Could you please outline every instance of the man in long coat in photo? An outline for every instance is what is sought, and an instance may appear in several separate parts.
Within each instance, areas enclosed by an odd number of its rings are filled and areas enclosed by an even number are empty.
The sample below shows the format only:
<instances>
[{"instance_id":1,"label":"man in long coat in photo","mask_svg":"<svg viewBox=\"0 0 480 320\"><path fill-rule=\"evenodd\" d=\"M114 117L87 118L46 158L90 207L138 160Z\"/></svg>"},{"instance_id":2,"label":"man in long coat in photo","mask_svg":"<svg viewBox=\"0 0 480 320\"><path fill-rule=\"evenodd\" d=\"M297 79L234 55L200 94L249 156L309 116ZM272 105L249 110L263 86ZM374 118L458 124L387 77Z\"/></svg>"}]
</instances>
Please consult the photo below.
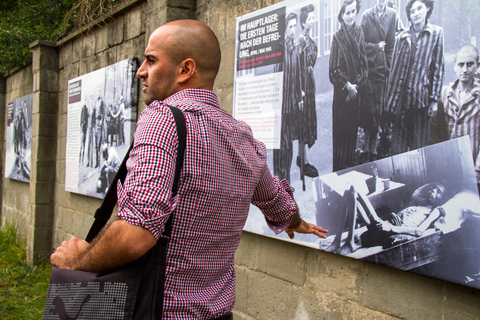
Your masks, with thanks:
<instances>
[{"instance_id":1,"label":"man in long coat in photo","mask_svg":"<svg viewBox=\"0 0 480 320\"><path fill-rule=\"evenodd\" d=\"M360 116L360 126L364 128L364 150L365 160L373 161L378 158L377 147L377 137L379 130L381 115L385 102L387 80L392 61L395 42L395 37L399 23L399 19L395 10L387 6L387 0L377 0L376 5L363 13L361 20L361 25L365 39L365 48L367 56L368 68L368 79L369 84L366 89L367 90ZM385 155L381 152L384 148L381 144L380 149L381 156ZM385 137L380 140L385 142Z\"/></svg>"}]
</instances>

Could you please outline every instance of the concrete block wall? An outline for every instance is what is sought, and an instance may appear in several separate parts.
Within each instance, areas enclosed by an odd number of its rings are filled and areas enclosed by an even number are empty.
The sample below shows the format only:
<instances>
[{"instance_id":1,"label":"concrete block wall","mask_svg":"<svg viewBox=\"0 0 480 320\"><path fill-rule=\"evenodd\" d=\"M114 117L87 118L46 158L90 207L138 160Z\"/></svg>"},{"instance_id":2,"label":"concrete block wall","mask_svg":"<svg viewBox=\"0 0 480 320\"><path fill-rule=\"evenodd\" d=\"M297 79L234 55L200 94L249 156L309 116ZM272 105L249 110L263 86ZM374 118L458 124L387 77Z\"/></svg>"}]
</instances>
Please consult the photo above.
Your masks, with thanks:
<instances>
[{"instance_id":1,"label":"concrete block wall","mask_svg":"<svg viewBox=\"0 0 480 320\"><path fill-rule=\"evenodd\" d=\"M480 291L451 283L345 257L245 232L236 255L237 287L236 314L238 319L278 319L282 320L299 319L469 319L480 319Z\"/></svg>"},{"instance_id":2,"label":"concrete block wall","mask_svg":"<svg viewBox=\"0 0 480 320\"><path fill-rule=\"evenodd\" d=\"M27 66L5 79L5 91L0 78L0 97L2 101L9 101L35 91L34 105L38 110L38 121L34 122L37 143L55 136L53 166L47 149L37 148L35 184L52 187L52 196L44 198L36 197L38 187L3 178L1 221L17 221L26 236L30 230L45 229L29 236L32 259L48 252L73 235L84 238L93 220L93 213L100 204L100 200L65 191L65 167L67 112L67 90L68 80L133 56L141 60L150 33L161 23L181 18L195 18L208 24L218 36L222 52L222 62L215 88L223 109L231 113L233 108L234 55L235 41L235 18L281 1L272 0L126 0L110 19L100 20L56 43L54 47L42 42L32 47L39 55L46 50L56 57L58 82L55 88L38 88L33 85L37 69ZM279 240L245 232L236 255L237 285L237 297L234 319L448 319L480 319L480 291L457 285L320 251ZM50 212L51 225L50 240L45 234L48 212ZM50 183L41 173L54 171L54 178ZM43 131L41 124L57 121L49 130ZM143 110L143 93L139 92L139 111ZM50 110L46 101L57 101ZM5 138L0 140L4 151ZM42 156L45 163L38 161ZM44 249L49 242L49 250Z\"/></svg>"},{"instance_id":3,"label":"concrete block wall","mask_svg":"<svg viewBox=\"0 0 480 320\"><path fill-rule=\"evenodd\" d=\"M57 168L56 166L54 225L52 247L56 247L59 243L75 235L83 239L87 234L93 221L93 214L102 201L97 199L65 191L65 171L68 94L67 90L69 80L128 58L135 57L142 58L145 47L145 28L146 24L144 19L148 6L145 1L126 1L116 13L114 17L103 22L101 26L78 31L77 33L57 43L59 50L59 72L60 76L59 89L58 127L57 132L58 150L56 156Z\"/></svg>"},{"instance_id":4,"label":"concrete block wall","mask_svg":"<svg viewBox=\"0 0 480 320\"><path fill-rule=\"evenodd\" d=\"M51 252L54 203L54 188L56 161L56 142L58 98L58 58L57 49L54 43L38 40L30 45L33 52L32 64L33 86L34 96L32 108L32 136L31 153L30 198L29 222L27 233L27 257L28 261L48 256Z\"/></svg>"}]
</instances>

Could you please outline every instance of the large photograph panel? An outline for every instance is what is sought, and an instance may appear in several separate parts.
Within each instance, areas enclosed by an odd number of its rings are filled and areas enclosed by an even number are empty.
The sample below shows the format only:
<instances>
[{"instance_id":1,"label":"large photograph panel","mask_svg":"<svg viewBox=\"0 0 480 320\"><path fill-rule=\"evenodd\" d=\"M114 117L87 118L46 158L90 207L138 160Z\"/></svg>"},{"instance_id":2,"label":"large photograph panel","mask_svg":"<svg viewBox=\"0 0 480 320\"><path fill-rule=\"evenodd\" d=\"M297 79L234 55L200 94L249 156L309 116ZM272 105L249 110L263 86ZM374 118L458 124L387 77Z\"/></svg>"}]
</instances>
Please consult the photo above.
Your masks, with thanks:
<instances>
[{"instance_id":1,"label":"large photograph panel","mask_svg":"<svg viewBox=\"0 0 480 320\"><path fill-rule=\"evenodd\" d=\"M30 182L31 152L32 122L32 110L33 94L30 94L9 102L8 101L7 108L6 156L5 161L5 177L24 182Z\"/></svg>"},{"instance_id":2,"label":"large photograph panel","mask_svg":"<svg viewBox=\"0 0 480 320\"><path fill-rule=\"evenodd\" d=\"M324 26L321 17L328 16L330 20L325 20L325 25L333 21L335 5L329 2L324 5L314 1L290 1L280 3L241 17L237 18L237 29L234 116L248 123L252 128L254 135L266 145L268 153L268 164L272 172L281 178L286 178L295 190L295 197L306 217L314 220L315 205L312 200L315 196L314 176L332 172L332 125L331 108L332 94L331 90L318 90L323 86L326 54L331 49L322 45L325 36L319 32ZM251 43L260 47L248 48L256 55L247 57L241 57L241 50ZM253 227L261 234L274 235L262 225L257 225ZM333 24L327 28L333 29ZM246 59L246 63L239 62Z\"/></svg>"},{"instance_id":3,"label":"large photograph panel","mask_svg":"<svg viewBox=\"0 0 480 320\"><path fill-rule=\"evenodd\" d=\"M334 184L360 179L364 190L343 190L337 197L347 197L371 209L377 209L377 200L358 196L369 193L365 180L381 169L382 163L395 163L395 177L381 183L389 184L388 208L397 215L408 207L408 201L418 188L429 183L440 183L447 191L460 193L458 183L463 183L465 174L469 177L468 194L449 194L448 205L455 207L460 201L475 207L479 204L475 181L480 182L480 82L477 43L480 38L480 2L472 0L463 2L455 0L379 0L353 1L331 0L309 1L289 0L237 18L237 26L234 116L250 124L256 137L266 144L268 151L268 166L273 173L291 184L303 218L307 221L314 222L336 234L344 220L356 224L359 218L338 220L343 207L330 208L330 201L324 201L324 188L331 177ZM417 265L400 262L391 266L478 287L478 271L471 268L479 261L465 263L463 272L454 272L450 265L441 265L444 274L423 272L442 259L432 257ZM259 210L252 207L245 230L289 241L285 234L276 235L267 227ZM256 31L271 24L272 13L284 18L283 24L278 23L278 47L261 47L263 31ZM344 238L337 237L321 249L356 256L369 249L357 248ZM465 239L459 240L458 233L444 231L437 225L437 231L454 235L456 253L466 249ZM295 236L297 243L318 248L320 242L310 236ZM454 139L466 136L458 150L437 143ZM277 58L275 62L264 65L258 63L272 56L259 57L260 50L272 52ZM382 251L369 261L385 264L391 258ZM473 213L468 220L475 229L467 231L474 240L477 217ZM471 254L461 253L465 261L479 254L476 248ZM343 171L362 167L361 172L342 175ZM427 146L435 147L436 156L429 156ZM397 178L401 172L409 176L408 182ZM257 56L245 57L247 48ZM452 151L460 158L460 162L453 159Z\"/></svg>"},{"instance_id":4,"label":"large photograph panel","mask_svg":"<svg viewBox=\"0 0 480 320\"><path fill-rule=\"evenodd\" d=\"M136 74L138 63L136 58L131 58L68 81L68 116L65 190L98 198L103 198L132 141L137 117L138 99L138 81Z\"/></svg>"}]
</instances>

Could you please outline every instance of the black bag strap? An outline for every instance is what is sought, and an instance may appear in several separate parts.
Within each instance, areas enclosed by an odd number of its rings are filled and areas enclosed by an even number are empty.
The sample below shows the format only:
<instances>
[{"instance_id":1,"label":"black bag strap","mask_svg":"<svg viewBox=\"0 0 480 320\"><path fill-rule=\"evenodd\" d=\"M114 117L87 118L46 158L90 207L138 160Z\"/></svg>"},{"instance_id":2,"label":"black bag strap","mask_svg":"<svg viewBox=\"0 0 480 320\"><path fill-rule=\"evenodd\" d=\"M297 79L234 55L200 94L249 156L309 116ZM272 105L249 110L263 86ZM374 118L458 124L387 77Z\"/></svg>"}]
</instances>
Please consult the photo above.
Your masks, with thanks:
<instances>
[{"instance_id":1,"label":"black bag strap","mask_svg":"<svg viewBox=\"0 0 480 320\"><path fill-rule=\"evenodd\" d=\"M129 157L129 154L133 146L133 141L109 187L100 207L96 211L94 217L95 219L85 240L85 241L90 242L94 239L107 223L110 218L117 201L117 181L119 180L123 183L127 174L126 163ZM175 120L179 142L176 161L174 181L172 187L172 197L174 197L177 193L179 178L183 163L184 153L186 142L186 125L184 116L182 111L176 107L168 106L173 114ZM170 235L172 215L170 217L165 228L164 235L168 236Z\"/></svg>"},{"instance_id":2,"label":"black bag strap","mask_svg":"<svg viewBox=\"0 0 480 320\"><path fill-rule=\"evenodd\" d=\"M182 111L176 107L168 106L171 110L173 114L177 128L177 133L179 141L176 160L174 180L172 186L172 197L176 197L178 190L178 186L180 175L181 170L183 165L184 157L184 153L186 145L186 124L184 116ZM173 214L172 212L165 226L165 231L161 234L170 238Z\"/></svg>"}]
</instances>

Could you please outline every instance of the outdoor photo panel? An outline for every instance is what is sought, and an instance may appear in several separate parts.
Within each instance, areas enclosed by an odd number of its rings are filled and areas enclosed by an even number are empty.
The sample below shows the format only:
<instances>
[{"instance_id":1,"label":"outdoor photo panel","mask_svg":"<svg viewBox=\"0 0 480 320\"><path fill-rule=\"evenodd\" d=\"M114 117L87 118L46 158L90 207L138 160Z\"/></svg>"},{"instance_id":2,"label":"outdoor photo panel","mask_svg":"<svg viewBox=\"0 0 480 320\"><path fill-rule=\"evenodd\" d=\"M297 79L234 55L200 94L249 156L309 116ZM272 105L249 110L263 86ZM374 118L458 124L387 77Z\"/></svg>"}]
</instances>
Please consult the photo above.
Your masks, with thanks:
<instances>
[{"instance_id":1,"label":"outdoor photo panel","mask_svg":"<svg viewBox=\"0 0 480 320\"><path fill-rule=\"evenodd\" d=\"M258 208L252 207L244 230L333 252L478 288L480 284L478 229L478 184L480 177L480 91L477 43L480 38L480 2L452 0L420 1L398 0L362 0L360 8L355 1L331 0L309 1L290 0L238 17L236 22L235 81L233 115L251 125L254 136L265 144L268 152L268 165L273 174L290 182L302 216L305 220L329 229L329 240L320 240L312 236L299 235L290 241L285 233L276 235L269 229ZM447 210L438 210L431 204L425 206L423 215L431 220L421 219L412 225L402 224L404 212L416 189L426 185L419 193L427 193L431 183L439 183L432 193L444 193L449 207L464 218L456 218L457 227L441 227ZM410 8L424 7L425 27L417 35L410 20ZM332 206L325 192L329 184L345 184L349 187L330 197L342 199L342 205ZM366 181L380 172L374 182L387 191L387 196L373 194L373 204ZM402 163L406 181L396 169L385 177L383 163ZM448 260L458 253L453 261L463 261L456 272ZM385 250L407 240L413 243L394 250ZM379 237L362 231L378 228ZM385 219L388 210L398 217L393 220ZM384 240L383 235L397 231L397 236ZM444 245L446 241L456 243L448 249ZM379 245L368 237L383 239ZM381 15L377 10L385 5ZM359 180L362 187L354 186Z\"/></svg>"},{"instance_id":2,"label":"outdoor photo panel","mask_svg":"<svg viewBox=\"0 0 480 320\"><path fill-rule=\"evenodd\" d=\"M5 171L5 177L16 180L26 182L30 182L31 152L32 122L32 109L33 93L14 100L7 103L7 121L6 144Z\"/></svg>"},{"instance_id":3,"label":"outdoor photo panel","mask_svg":"<svg viewBox=\"0 0 480 320\"><path fill-rule=\"evenodd\" d=\"M136 74L138 67L138 59L130 58L68 81L68 110L65 190L98 198L103 198L132 142L137 117L138 99L138 81Z\"/></svg>"},{"instance_id":4,"label":"outdoor photo panel","mask_svg":"<svg viewBox=\"0 0 480 320\"><path fill-rule=\"evenodd\" d=\"M456 139L379 160L322 176L318 181L318 194L316 202L316 223L329 229L328 238L319 242L319 249L355 258L462 284L480 288L480 203L471 154L470 142L468 136Z\"/></svg>"}]
</instances>

